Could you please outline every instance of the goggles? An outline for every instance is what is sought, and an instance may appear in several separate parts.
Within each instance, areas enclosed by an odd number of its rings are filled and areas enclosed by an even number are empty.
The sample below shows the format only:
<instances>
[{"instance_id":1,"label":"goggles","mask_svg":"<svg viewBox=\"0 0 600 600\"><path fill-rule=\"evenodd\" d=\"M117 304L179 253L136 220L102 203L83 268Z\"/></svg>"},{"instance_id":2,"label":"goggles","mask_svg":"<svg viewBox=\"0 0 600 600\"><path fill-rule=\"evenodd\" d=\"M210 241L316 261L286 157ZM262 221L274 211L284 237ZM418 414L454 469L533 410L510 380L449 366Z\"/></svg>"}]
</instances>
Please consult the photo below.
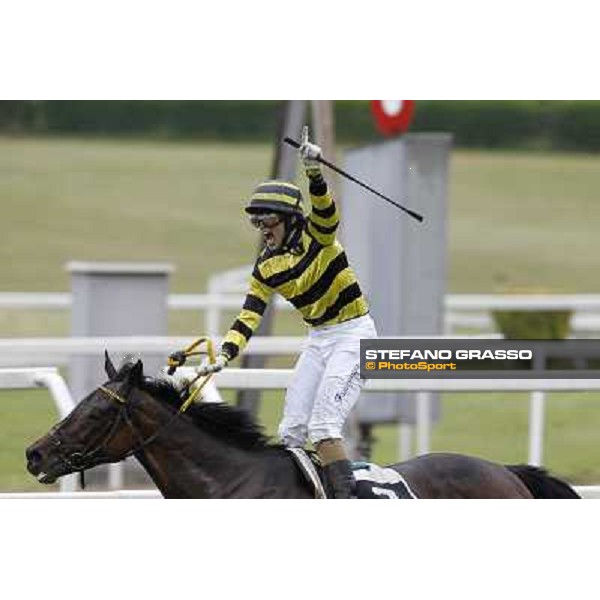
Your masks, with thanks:
<instances>
[{"instance_id":1,"label":"goggles","mask_svg":"<svg viewBox=\"0 0 600 600\"><path fill-rule=\"evenodd\" d=\"M272 228L278 225L282 220L279 214L272 213L265 214L252 214L249 219L252 225L257 228Z\"/></svg>"}]
</instances>

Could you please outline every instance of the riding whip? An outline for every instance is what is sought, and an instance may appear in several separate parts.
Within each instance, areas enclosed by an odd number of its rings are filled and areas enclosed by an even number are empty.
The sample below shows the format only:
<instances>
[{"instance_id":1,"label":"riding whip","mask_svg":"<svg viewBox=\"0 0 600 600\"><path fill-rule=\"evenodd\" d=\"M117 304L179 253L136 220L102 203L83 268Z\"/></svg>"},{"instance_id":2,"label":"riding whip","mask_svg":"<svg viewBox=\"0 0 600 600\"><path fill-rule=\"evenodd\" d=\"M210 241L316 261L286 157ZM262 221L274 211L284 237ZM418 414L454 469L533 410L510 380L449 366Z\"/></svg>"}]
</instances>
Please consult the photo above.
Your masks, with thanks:
<instances>
[{"instance_id":1,"label":"riding whip","mask_svg":"<svg viewBox=\"0 0 600 600\"><path fill-rule=\"evenodd\" d=\"M316 160L343 176L371 192L384 200L400 209L421 223L424 219L424 217L418 213L412 210L407 208L374 189L367 184L359 180L343 170L321 157L317 157ZM284 142L297 149L300 149L300 143L288 137L284 137Z\"/></svg>"}]
</instances>

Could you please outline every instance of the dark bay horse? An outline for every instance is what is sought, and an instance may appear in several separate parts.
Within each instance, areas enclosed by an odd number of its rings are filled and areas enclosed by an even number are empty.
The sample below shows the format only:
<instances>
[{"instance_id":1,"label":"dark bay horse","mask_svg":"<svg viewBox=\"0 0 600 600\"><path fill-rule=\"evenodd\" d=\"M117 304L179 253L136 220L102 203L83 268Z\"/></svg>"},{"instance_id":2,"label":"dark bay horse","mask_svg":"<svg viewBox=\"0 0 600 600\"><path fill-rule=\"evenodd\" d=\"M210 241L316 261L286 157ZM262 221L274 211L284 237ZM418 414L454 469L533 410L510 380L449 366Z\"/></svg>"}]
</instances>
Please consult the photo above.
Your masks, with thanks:
<instances>
[{"instance_id":1,"label":"dark bay horse","mask_svg":"<svg viewBox=\"0 0 600 600\"><path fill-rule=\"evenodd\" d=\"M119 462L132 454L139 460L165 498L314 498L314 494L285 447L270 444L260 428L241 410L227 405L203 403L192 404L185 412L179 411L182 401L179 393L168 381L144 377L142 363L126 364L117 371L106 354L105 369L110 380L89 395L62 421L26 450L27 468L42 483L52 483L61 476L106 463ZM504 466L480 459L454 454L433 453L390 466L402 474L419 498L579 498L571 487L538 468L526 466Z\"/></svg>"}]
</instances>

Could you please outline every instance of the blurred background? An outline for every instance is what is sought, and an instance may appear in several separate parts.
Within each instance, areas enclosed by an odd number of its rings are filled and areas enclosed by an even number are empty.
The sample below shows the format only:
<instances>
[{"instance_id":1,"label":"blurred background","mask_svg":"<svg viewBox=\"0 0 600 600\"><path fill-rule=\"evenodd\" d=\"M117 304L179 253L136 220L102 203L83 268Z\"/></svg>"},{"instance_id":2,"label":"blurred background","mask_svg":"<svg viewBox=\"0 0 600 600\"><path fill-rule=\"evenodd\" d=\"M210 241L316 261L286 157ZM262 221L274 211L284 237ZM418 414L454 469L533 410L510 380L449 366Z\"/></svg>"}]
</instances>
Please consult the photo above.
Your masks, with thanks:
<instances>
[{"instance_id":1,"label":"blurred background","mask_svg":"<svg viewBox=\"0 0 600 600\"><path fill-rule=\"evenodd\" d=\"M258 246L257 233L247 222L241 209L255 185L271 175L276 157L284 102L271 101L0 101L0 265L0 336L5 358L26 338L68 338L72 333L70 308L49 295L48 305L27 306L26 293L68 294L72 286L66 265L72 261L137 261L173 264L168 286L171 294L205 294L214 275L252 262ZM446 293L462 299L472 295L534 295L547 298L570 296L567 308L526 312L547 318L556 337L576 336L595 337L600 329L600 307L596 309L600 210L600 101L416 101L410 133L451 133L452 143L447 183ZM431 449L468 453L507 463L526 461L529 411L526 393L442 394L440 417L431 428ZM544 441L544 465L577 484L600 484L600 465L596 459L600 427L600 393L561 393L547 395ZM25 472L23 449L54 423L59 415L47 390L0 390L0 491L40 490L40 485ZM345 152L382 141L368 101L331 101L330 142L340 165ZM536 323L518 324L519 315L497 315L486 307L470 311L446 312L445 332L457 334L499 334L519 325L535 338L540 336ZM205 310L168 310L168 336L198 336L207 332ZM397 424L387 423L373 427L373 460L384 463L397 460L400 444ZM283 392L264 393L257 418L274 435L281 409ZM271 333L278 336L298 336L306 332L299 316L287 310L275 310ZM221 310L220 333L224 334L237 309ZM270 357L267 366L290 367L295 356ZM225 401L237 402L235 393L225 392ZM296 182L306 190L302 174Z\"/></svg>"}]
</instances>

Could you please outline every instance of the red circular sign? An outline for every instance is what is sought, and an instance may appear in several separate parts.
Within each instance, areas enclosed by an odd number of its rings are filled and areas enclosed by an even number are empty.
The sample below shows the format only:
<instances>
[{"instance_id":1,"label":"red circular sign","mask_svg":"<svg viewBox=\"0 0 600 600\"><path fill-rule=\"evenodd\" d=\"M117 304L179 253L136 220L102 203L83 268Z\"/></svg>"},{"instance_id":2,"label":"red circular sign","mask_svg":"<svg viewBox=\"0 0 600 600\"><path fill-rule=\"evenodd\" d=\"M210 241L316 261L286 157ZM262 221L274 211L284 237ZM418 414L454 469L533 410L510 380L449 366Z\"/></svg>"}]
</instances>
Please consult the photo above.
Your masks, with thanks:
<instances>
[{"instance_id":1,"label":"red circular sign","mask_svg":"<svg viewBox=\"0 0 600 600\"><path fill-rule=\"evenodd\" d=\"M402 133L408 130L410 124L413 116L415 100L373 100L371 103L371 108L375 117L377 128L383 135L390 136Z\"/></svg>"}]
</instances>

